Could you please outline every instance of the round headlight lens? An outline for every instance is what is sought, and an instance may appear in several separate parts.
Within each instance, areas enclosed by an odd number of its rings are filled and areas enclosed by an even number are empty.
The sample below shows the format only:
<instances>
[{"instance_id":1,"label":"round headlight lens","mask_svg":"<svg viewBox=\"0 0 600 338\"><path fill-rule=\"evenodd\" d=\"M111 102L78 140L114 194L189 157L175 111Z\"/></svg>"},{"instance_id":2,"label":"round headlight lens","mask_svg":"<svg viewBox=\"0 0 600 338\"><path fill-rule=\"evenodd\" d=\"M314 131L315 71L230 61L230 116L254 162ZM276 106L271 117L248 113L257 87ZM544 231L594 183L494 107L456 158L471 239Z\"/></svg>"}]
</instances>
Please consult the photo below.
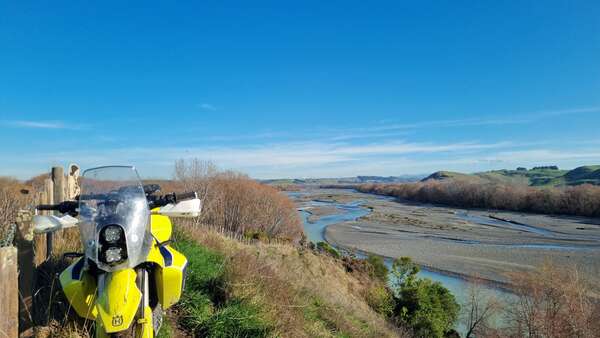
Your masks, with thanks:
<instances>
[{"instance_id":1,"label":"round headlight lens","mask_svg":"<svg viewBox=\"0 0 600 338\"><path fill-rule=\"evenodd\" d=\"M114 243L118 242L122 235L122 228L118 226L112 225L106 228L104 232L104 238L106 242L110 243Z\"/></svg>"},{"instance_id":2,"label":"round headlight lens","mask_svg":"<svg viewBox=\"0 0 600 338\"><path fill-rule=\"evenodd\" d=\"M106 250L105 255L105 259L106 263L110 263L109 264L121 261L123 259L122 252L122 248L118 247L111 247Z\"/></svg>"}]
</instances>

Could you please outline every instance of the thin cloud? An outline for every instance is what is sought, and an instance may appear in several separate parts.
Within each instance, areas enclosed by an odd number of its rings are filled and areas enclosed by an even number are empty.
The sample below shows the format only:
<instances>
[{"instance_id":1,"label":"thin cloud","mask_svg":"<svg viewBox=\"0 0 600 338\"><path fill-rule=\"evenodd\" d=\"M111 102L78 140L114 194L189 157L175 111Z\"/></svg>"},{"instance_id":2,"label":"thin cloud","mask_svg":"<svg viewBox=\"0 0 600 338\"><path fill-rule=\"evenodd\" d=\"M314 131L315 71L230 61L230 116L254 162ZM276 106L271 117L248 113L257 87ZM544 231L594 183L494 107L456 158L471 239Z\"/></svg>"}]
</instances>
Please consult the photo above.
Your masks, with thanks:
<instances>
[{"instance_id":1,"label":"thin cloud","mask_svg":"<svg viewBox=\"0 0 600 338\"><path fill-rule=\"evenodd\" d=\"M20 128L39 129L80 129L80 126L76 126L68 125L63 122L59 121L44 121L22 120L17 120L13 121L4 121L3 124L12 127Z\"/></svg>"},{"instance_id":2,"label":"thin cloud","mask_svg":"<svg viewBox=\"0 0 600 338\"><path fill-rule=\"evenodd\" d=\"M569 109L562 110L546 111L537 112L532 114L532 117L539 118L555 116L566 115L580 114L587 113L600 112L600 106L596 106L594 107L588 107Z\"/></svg>"},{"instance_id":3,"label":"thin cloud","mask_svg":"<svg viewBox=\"0 0 600 338\"><path fill-rule=\"evenodd\" d=\"M418 153L440 153L466 151L481 150L505 147L510 146L511 142L502 142L500 143L485 144L473 143L436 144L426 143L384 143L368 145L364 145L344 147L334 150L338 153L343 154L368 155L392 155Z\"/></svg>"},{"instance_id":4,"label":"thin cloud","mask_svg":"<svg viewBox=\"0 0 600 338\"><path fill-rule=\"evenodd\" d=\"M199 108L203 110L210 111L216 111L217 109L217 107L209 103L202 103L198 105Z\"/></svg>"},{"instance_id":5,"label":"thin cloud","mask_svg":"<svg viewBox=\"0 0 600 338\"><path fill-rule=\"evenodd\" d=\"M539 111L520 114L518 117L510 118L486 118L488 117L450 120L434 120L404 124L400 123L393 124L388 121L384 124L356 129L348 129L348 132L356 132L365 131L369 132L380 131L403 130L419 129L437 127L447 128L456 127L467 127L505 125L526 124L533 123L541 119L557 116L580 114L589 113L600 112L600 106L587 107L559 110ZM513 114L501 114L504 115L515 115Z\"/></svg>"},{"instance_id":6,"label":"thin cloud","mask_svg":"<svg viewBox=\"0 0 600 338\"><path fill-rule=\"evenodd\" d=\"M78 151L55 153L43 153L29 157L37 162L44 163L63 158L70 158L84 166L104 165L112 163L131 163L142 167L146 165L154 169L157 163L173 163L176 159L197 157L213 161L222 167L247 172L256 177L265 177L264 172L279 172L278 176L294 174L304 176L303 172L308 170L315 173L320 171L329 172L330 167L342 168L346 171L383 161L396 160L410 156L413 162L424 155L439 154L452 157L457 157L475 151L481 151L509 146L509 143L494 143L490 144L470 143L444 144L387 142L375 144L361 145L334 144L315 142L289 143L264 144L252 146L221 146L146 148L141 147L104 149L93 153Z\"/></svg>"}]
</instances>

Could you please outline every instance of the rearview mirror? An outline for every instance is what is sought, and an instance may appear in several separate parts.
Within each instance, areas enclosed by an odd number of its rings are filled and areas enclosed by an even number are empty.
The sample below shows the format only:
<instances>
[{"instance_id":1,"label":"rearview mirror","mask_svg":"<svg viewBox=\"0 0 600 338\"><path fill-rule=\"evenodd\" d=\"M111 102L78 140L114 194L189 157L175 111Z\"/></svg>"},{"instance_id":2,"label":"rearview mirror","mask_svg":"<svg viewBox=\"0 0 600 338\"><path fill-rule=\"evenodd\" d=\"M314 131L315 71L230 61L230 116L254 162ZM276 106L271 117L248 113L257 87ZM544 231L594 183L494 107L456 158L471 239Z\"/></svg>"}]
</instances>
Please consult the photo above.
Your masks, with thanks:
<instances>
[{"instance_id":1,"label":"rearview mirror","mask_svg":"<svg viewBox=\"0 0 600 338\"><path fill-rule=\"evenodd\" d=\"M170 217L198 217L201 212L201 203L200 199L196 198L195 199L187 200L179 202L175 204L169 204L158 209L157 214L158 214Z\"/></svg>"},{"instance_id":2,"label":"rearview mirror","mask_svg":"<svg viewBox=\"0 0 600 338\"><path fill-rule=\"evenodd\" d=\"M53 215L45 216L39 215L35 215L32 220L34 233L39 234L45 233L52 232L65 228L69 228L77 225L78 220L70 215L59 217Z\"/></svg>"}]
</instances>

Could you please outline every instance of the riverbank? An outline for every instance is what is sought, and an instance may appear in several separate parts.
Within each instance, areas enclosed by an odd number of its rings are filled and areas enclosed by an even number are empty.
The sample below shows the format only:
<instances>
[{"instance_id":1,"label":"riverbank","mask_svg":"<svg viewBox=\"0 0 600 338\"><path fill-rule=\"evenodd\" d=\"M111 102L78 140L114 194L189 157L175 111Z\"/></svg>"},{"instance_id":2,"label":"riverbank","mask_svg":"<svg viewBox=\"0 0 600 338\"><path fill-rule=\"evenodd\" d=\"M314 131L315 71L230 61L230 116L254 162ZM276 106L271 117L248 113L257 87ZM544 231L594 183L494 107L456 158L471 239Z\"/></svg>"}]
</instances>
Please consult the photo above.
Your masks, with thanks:
<instances>
[{"instance_id":1,"label":"riverbank","mask_svg":"<svg viewBox=\"0 0 600 338\"><path fill-rule=\"evenodd\" d=\"M578 217L565 217L478 210L469 210L401 202L387 198L345 190L310 189L296 200L300 204L315 200L326 200L340 203L360 200L363 207L372 210L354 221L340 222L327 226L324 237L335 246L369 252L391 258L409 256L417 263L432 270L467 278L477 276L499 286L506 287L511 273L531 270L549 260L559 264L578 266L585 277L596 285L600 283L600 226L597 220Z\"/></svg>"}]
</instances>

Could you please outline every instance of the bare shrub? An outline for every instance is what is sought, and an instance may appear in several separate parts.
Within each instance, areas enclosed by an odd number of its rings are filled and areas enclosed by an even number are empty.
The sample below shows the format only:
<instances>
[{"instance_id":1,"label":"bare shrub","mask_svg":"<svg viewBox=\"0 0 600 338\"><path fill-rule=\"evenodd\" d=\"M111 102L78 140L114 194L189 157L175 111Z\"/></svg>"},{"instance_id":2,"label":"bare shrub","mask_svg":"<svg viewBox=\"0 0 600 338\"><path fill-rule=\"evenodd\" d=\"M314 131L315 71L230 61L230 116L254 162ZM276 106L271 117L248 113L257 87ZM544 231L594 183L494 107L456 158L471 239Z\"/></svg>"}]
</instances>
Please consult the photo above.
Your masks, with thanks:
<instances>
[{"instance_id":1,"label":"bare shrub","mask_svg":"<svg viewBox=\"0 0 600 338\"><path fill-rule=\"evenodd\" d=\"M218 169L214 163L194 158L189 160L180 159L175 162L174 175L175 180L182 184L182 188L189 190L196 191L202 202L205 202L211 188L211 179L217 175Z\"/></svg>"},{"instance_id":2,"label":"bare shrub","mask_svg":"<svg viewBox=\"0 0 600 338\"><path fill-rule=\"evenodd\" d=\"M488 337L494 330L494 320L500 313L502 309L500 302L496 299L494 295L488 294L483 286L483 282L478 278L474 278L471 283L467 292L467 296L465 302L461 307L463 311L463 322L467 330L465 336L466 338L477 337Z\"/></svg>"},{"instance_id":3,"label":"bare shrub","mask_svg":"<svg viewBox=\"0 0 600 338\"><path fill-rule=\"evenodd\" d=\"M589 287L576 267L560 267L548 262L535 271L510 274L511 281L517 294L516 300L506 310L507 315L513 336L540 337L600 337L598 306L589 296Z\"/></svg>"},{"instance_id":4,"label":"bare shrub","mask_svg":"<svg viewBox=\"0 0 600 338\"><path fill-rule=\"evenodd\" d=\"M219 173L213 163L193 159L195 160L177 160L175 167L175 177L185 190L197 190L203 201L203 208L202 215L197 222L231 233L242 235L258 231L277 238L298 241L302 237L303 231L300 219L291 200L286 196L270 186L264 185L242 174L229 171Z\"/></svg>"},{"instance_id":5,"label":"bare shrub","mask_svg":"<svg viewBox=\"0 0 600 338\"><path fill-rule=\"evenodd\" d=\"M13 178L0 177L0 240L4 239L6 236L11 224L14 223L18 210L25 207L30 201L30 195L22 194L21 190L28 187Z\"/></svg>"}]
</instances>

